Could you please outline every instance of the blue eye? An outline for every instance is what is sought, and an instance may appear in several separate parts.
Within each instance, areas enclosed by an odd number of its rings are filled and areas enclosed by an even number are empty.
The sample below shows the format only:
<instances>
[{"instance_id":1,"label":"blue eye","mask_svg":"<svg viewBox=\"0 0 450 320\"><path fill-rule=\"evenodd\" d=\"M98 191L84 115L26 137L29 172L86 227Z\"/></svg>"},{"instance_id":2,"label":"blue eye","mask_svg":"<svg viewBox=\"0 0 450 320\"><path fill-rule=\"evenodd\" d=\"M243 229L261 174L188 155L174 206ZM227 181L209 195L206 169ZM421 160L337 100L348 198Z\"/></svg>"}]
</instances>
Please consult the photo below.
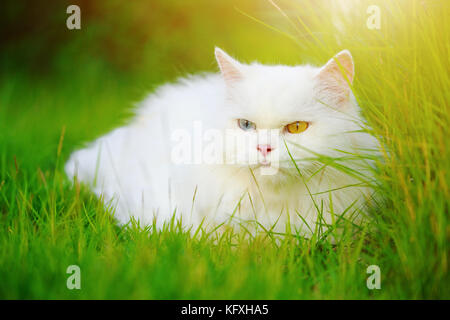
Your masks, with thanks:
<instances>
[{"instance_id":1,"label":"blue eye","mask_svg":"<svg viewBox=\"0 0 450 320\"><path fill-rule=\"evenodd\" d=\"M239 128L240 128L245 131L254 130L256 129L256 125L252 122L248 120L244 119L239 119L237 120L238 124Z\"/></svg>"}]
</instances>

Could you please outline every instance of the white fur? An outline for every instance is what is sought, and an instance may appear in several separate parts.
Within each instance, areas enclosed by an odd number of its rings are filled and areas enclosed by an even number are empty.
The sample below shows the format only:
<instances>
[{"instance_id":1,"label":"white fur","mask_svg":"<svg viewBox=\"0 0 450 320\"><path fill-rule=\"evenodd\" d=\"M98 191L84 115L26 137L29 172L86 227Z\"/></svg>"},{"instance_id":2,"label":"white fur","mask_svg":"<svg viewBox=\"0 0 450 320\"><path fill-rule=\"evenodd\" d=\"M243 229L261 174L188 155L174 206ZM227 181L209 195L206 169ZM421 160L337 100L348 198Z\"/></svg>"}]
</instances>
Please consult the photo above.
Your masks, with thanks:
<instances>
[{"instance_id":1,"label":"white fur","mask_svg":"<svg viewBox=\"0 0 450 320\"><path fill-rule=\"evenodd\" d=\"M316 160L306 160L319 154L331 157L346 156L338 149L359 154L360 148L377 150L378 141L368 133L355 131L361 130L362 121L359 110L351 91L346 102L337 105L335 97L343 93L332 90L345 90L342 83L329 90L322 77L327 77L326 70L311 66L267 66L254 63L250 65L242 65L217 48L216 54L223 74L207 74L181 79L177 83L164 85L142 102L130 123L99 138L84 149L74 152L65 166L67 175L89 185L95 193L116 206L115 216L123 225L133 217L142 224L150 224L155 217L158 229L175 214L178 219L182 217L183 226L197 228L204 218L203 227L211 228L225 222L231 226L243 221L256 220L268 230L284 233L287 221L294 228L308 236L308 231L298 213L314 228L318 212L305 185L305 181L311 193L325 192L312 196L318 207L323 209L323 218L328 222L332 222L331 211L338 215L355 201L354 208L361 207L372 191L369 187L342 187L362 183L358 179L329 166L312 176L324 164ZM247 163L225 164L174 164L171 157L174 145L172 134L181 129L194 134L194 121L200 121L204 129L233 130L248 137L254 134L237 129L236 119L246 119L256 123L258 128L281 129L280 137L301 146L287 145L305 180L300 177L282 141L270 141L279 152L280 169L276 175L261 175L257 165L251 165L254 177ZM283 126L298 120L311 122L309 128L300 134L290 134L282 131ZM365 169L366 161L348 160L345 165L360 172ZM224 152L229 152L233 158L233 151L225 148ZM256 145L250 145L249 150L256 149ZM330 193L331 189L332 208L330 202Z\"/></svg>"}]
</instances>

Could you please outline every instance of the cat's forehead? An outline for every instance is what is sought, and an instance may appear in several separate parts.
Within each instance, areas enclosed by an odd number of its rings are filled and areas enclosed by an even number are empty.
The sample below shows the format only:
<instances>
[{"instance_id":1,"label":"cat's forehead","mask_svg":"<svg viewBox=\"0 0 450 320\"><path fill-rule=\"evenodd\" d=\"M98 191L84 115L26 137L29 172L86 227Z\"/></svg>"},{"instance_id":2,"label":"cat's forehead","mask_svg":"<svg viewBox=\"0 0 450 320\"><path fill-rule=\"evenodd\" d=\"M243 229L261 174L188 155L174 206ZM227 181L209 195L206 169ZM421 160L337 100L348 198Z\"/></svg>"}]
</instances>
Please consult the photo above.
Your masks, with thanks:
<instances>
[{"instance_id":1,"label":"cat's forehead","mask_svg":"<svg viewBox=\"0 0 450 320\"><path fill-rule=\"evenodd\" d=\"M309 66L297 66L293 67L285 66L274 66L250 65L247 69L243 80L239 89L239 96L242 108L243 115L268 126L276 126L277 124L293 120L303 116L311 116L304 113L310 113L309 107L313 98L313 79L317 68Z\"/></svg>"},{"instance_id":2,"label":"cat's forehead","mask_svg":"<svg viewBox=\"0 0 450 320\"><path fill-rule=\"evenodd\" d=\"M262 79L269 80L278 80L287 81L295 79L298 80L306 80L311 79L314 75L318 68L313 66L307 65L292 66L282 65L264 65L257 63L252 63L254 64L247 65L245 70L243 71L244 75L244 78L250 78L253 80Z\"/></svg>"}]
</instances>

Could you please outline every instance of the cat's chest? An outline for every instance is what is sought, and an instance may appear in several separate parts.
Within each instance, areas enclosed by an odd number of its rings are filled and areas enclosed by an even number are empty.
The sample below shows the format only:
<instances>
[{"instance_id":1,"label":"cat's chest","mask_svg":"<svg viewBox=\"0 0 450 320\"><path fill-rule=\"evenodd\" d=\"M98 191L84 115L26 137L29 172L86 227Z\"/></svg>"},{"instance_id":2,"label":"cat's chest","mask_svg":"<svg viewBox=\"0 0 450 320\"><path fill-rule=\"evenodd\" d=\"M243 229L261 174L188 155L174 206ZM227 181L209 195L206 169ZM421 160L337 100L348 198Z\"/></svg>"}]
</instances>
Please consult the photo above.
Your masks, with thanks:
<instances>
[{"instance_id":1,"label":"cat's chest","mask_svg":"<svg viewBox=\"0 0 450 320\"><path fill-rule=\"evenodd\" d=\"M308 211L312 205L308 194L300 184L284 183L269 184L257 179L250 174L240 172L213 170L215 171L199 170L194 173L190 170L188 177L182 176L173 186L173 190L178 190L171 199L177 208L182 208L183 213L201 219L205 217L213 217L219 222L231 217L247 220L257 219L259 221L266 219L270 222L276 221L280 215L284 217L288 214L293 214L297 211Z\"/></svg>"},{"instance_id":2,"label":"cat's chest","mask_svg":"<svg viewBox=\"0 0 450 320\"><path fill-rule=\"evenodd\" d=\"M203 193L199 193L201 188L197 187L197 207L200 211L211 212L219 212L224 215L237 215L242 217L266 214L274 215L308 206L311 204L301 186L289 186L285 188L280 188L274 189L269 186L263 186L251 183L247 184L240 184L236 182L227 186L211 184L203 187Z\"/></svg>"}]
</instances>

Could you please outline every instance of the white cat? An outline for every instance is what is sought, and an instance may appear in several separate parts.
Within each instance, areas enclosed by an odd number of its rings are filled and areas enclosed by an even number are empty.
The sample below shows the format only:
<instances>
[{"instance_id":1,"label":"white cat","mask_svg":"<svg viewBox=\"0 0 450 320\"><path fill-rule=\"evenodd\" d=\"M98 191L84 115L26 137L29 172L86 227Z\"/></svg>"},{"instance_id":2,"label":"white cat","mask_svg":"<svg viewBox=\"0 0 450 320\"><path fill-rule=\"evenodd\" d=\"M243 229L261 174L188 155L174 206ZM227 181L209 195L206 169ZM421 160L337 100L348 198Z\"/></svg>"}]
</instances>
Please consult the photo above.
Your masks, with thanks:
<instances>
[{"instance_id":1,"label":"white cat","mask_svg":"<svg viewBox=\"0 0 450 320\"><path fill-rule=\"evenodd\" d=\"M372 160L360 155L375 154L379 147L376 138L362 129L363 123L359 108L349 86L355 76L351 53L345 50L336 55L324 67L302 66L268 66L255 63L248 65L239 63L217 47L215 53L221 73L189 77L161 87L140 105L133 120L126 126L116 129L95 141L86 148L73 153L65 167L67 175L89 185L96 194L111 202L116 209L115 216L122 225L129 222L132 217L143 225L151 224L156 218L156 225L159 229L173 217L181 221L183 226L195 230L200 226L208 231L222 224L232 226L240 225L254 233L256 228L284 233L286 229L309 237L319 224L335 222L342 213L349 215L363 206L373 191L364 181L371 178L369 167Z\"/></svg>"}]
</instances>

